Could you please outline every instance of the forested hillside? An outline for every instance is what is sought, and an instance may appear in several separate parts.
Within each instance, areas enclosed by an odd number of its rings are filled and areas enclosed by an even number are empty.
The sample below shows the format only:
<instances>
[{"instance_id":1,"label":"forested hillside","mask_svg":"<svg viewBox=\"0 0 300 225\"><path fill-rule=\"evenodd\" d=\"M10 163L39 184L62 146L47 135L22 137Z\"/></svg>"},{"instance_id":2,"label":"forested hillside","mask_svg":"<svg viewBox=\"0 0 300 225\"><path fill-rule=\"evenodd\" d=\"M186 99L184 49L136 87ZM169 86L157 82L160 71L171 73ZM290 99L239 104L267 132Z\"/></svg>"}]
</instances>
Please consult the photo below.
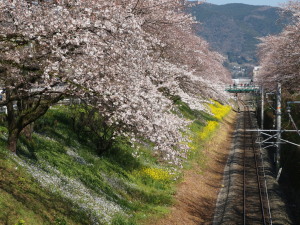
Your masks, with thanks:
<instances>
[{"instance_id":1,"label":"forested hillside","mask_svg":"<svg viewBox=\"0 0 300 225\"><path fill-rule=\"evenodd\" d=\"M280 18L280 9L278 8L265 6L257 6L242 4L235 4L217 5L205 3L188 8L188 11L201 23L197 27L197 34L207 40L213 49L228 57L228 62L242 64L248 63L253 64L258 64L258 59L256 53L257 48L256 46L259 42L258 37L266 36L270 34L276 34L281 31L286 21Z\"/></svg>"}]
</instances>

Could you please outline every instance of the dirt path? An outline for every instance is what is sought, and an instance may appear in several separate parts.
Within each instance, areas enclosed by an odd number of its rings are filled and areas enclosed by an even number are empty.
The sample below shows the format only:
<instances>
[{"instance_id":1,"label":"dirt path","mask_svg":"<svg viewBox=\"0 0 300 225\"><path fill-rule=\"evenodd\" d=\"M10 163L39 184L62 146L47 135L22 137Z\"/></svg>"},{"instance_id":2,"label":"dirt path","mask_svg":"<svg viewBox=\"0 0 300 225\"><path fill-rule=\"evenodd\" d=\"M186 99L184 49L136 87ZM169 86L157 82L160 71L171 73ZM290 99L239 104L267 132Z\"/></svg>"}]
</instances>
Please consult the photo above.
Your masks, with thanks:
<instances>
[{"instance_id":1,"label":"dirt path","mask_svg":"<svg viewBox=\"0 0 300 225\"><path fill-rule=\"evenodd\" d=\"M220 128L209 142L205 145L206 165L207 165L204 169L196 164L193 169L189 170L184 173L184 178L183 182L179 184L175 198L176 202L172 208L170 213L163 218L149 223L149 225L177 225L212 224L217 197L222 184L223 174L228 155L231 145L231 136L234 128L233 124L236 115L232 112L223 122Z\"/></svg>"}]
</instances>

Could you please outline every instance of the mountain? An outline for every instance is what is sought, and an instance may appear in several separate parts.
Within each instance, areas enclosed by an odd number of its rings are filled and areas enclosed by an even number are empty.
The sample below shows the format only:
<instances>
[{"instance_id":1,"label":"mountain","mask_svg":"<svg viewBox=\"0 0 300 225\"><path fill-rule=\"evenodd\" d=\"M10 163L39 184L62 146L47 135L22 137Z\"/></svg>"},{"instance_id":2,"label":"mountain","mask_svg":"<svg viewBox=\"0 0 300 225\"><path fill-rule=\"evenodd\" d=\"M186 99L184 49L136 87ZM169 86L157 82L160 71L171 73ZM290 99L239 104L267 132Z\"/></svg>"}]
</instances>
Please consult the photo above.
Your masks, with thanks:
<instances>
[{"instance_id":1,"label":"mountain","mask_svg":"<svg viewBox=\"0 0 300 225\"><path fill-rule=\"evenodd\" d=\"M193 15L200 24L195 25L196 33L201 36L209 42L213 50L220 52L228 58L228 65L242 66L247 65L256 65L258 61L256 53L256 47L259 42L258 38L272 34L279 34L286 23L288 19L282 19L280 15L280 8L265 6L257 6L235 3L234 4L218 5L205 3L190 5L186 10Z\"/></svg>"}]
</instances>

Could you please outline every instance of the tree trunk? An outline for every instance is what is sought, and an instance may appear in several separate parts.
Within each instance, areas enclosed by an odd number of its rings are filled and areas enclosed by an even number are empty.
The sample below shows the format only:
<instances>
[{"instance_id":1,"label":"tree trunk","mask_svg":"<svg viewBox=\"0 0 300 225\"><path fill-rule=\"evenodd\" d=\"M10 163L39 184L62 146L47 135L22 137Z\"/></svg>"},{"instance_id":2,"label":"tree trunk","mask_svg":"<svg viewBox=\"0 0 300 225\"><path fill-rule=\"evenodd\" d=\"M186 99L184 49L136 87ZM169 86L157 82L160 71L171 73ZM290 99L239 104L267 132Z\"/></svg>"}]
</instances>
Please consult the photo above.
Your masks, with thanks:
<instances>
[{"instance_id":1,"label":"tree trunk","mask_svg":"<svg viewBox=\"0 0 300 225\"><path fill-rule=\"evenodd\" d=\"M17 147L17 143L19 135L19 132L16 128L15 130L9 131L8 142L8 148L11 152L16 153Z\"/></svg>"},{"instance_id":2,"label":"tree trunk","mask_svg":"<svg viewBox=\"0 0 300 225\"><path fill-rule=\"evenodd\" d=\"M32 136L34 124L34 122L32 122L32 123L28 125L24 128L23 129L21 132L22 133L20 134L25 136L27 140L32 140Z\"/></svg>"},{"instance_id":3,"label":"tree trunk","mask_svg":"<svg viewBox=\"0 0 300 225\"><path fill-rule=\"evenodd\" d=\"M8 149L12 152L16 153L17 149L17 142L21 132L23 131L26 137L30 139L33 129L33 122L45 114L51 105L57 102L62 98L62 94L58 94L57 96L53 96L53 98L47 99L42 102L42 96L32 104L33 99L27 99L27 96L23 96L24 98L20 100L22 96L18 96L16 90L11 90L8 86L6 89L6 96L8 101L7 106L7 121L9 134L8 139ZM14 104L17 104L17 109L14 109ZM14 97L18 100L14 100L13 96Z\"/></svg>"},{"instance_id":4,"label":"tree trunk","mask_svg":"<svg viewBox=\"0 0 300 225\"><path fill-rule=\"evenodd\" d=\"M7 141L8 148L10 151L16 153L17 143L19 135L19 132L17 128L16 114L15 114L13 105L13 101L10 101L7 105L7 114L8 132L9 132L8 137L8 143ZM6 96L9 101L11 97L13 93L13 91L8 88L7 88L6 92Z\"/></svg>"}]
</instances>

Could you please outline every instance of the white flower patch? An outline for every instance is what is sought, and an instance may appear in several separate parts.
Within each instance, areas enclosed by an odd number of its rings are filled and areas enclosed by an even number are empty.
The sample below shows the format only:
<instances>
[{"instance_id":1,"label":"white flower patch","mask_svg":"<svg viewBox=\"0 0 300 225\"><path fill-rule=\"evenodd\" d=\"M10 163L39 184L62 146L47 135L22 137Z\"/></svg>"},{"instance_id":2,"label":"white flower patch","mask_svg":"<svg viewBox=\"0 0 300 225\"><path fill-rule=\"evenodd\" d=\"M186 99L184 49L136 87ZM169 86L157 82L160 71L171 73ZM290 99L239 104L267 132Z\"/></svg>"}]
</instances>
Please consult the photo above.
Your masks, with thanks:
<instances>
[{"instance_id":1,"label":"white flower patch","mask_svg":"<svg viewBox=\"0 0 300 225\"><path fill-rule=\"evenodd\" d=\"M123 180L119 178L114 175L115 176L110 176L106 174L102 173L101 172L101 177L104 178L105 181L112 187L117 190L121 190L125 192L127 192L125 188L126 185L125 185ZM118 198L122 199L124 198L120 195L116 194Z\"/></svg>"},{"instance_id":2,"label":"white flower patch","mask_svg":"<svg viewBox=\"0 0 300 225\"><path fill-rule=\"evenodd\" d=\"M77 162L81 164L91 166L92 164L86 162L84 158L83 158L70 148L68 148L66 152L66 154L70 156Z\"/></svg>"},{"instance_id":3,"label":"white flower patch","mask_svg":"<svg viewBox=\"0 0 300 225\"><path fill-rule=\"evenodd\" d=\"M124 210L118 205L115 202L107 200L105 196L100 195L88 188L81 182L75 179L70 178L64 175L59 171L51 166L45 161L40 161L44 166L39 165L29 164L24 161L16 156L14 156L15 161L20 165L24 167L39 183L42 187L47 189L54 193L58 193L64 198L68 199L76 205L82 210L90 216L90 220L94 222L91 224L103 224L101 223L109 224L116 213L124 213Z\"/></svg>"}]
</instances>

